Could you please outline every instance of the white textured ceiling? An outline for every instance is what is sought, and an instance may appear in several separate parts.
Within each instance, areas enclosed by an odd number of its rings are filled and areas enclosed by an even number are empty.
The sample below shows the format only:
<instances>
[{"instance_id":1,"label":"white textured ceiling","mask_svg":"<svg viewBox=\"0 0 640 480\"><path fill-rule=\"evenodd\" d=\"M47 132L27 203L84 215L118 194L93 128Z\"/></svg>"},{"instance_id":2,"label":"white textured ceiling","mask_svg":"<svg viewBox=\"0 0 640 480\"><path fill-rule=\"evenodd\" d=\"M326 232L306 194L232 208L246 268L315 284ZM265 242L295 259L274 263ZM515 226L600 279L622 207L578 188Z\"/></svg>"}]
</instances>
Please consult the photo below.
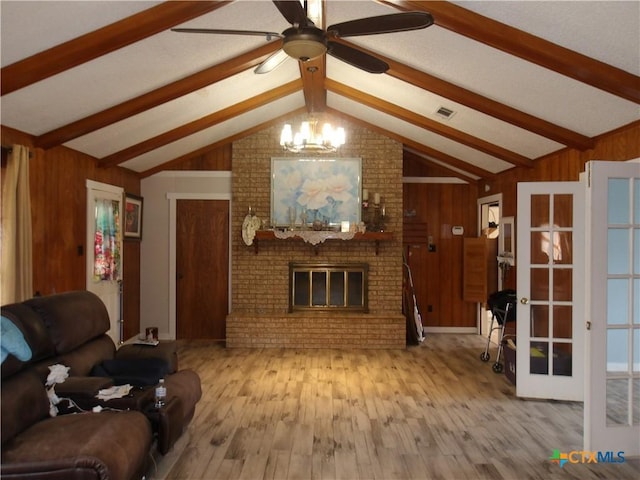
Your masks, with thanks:
<instances>
[{"instance_id":1,"label":"white textured ceiling","mask_svg":"<svg viewBox=\"0 0 640 480\"><path fill-rule=\"evenodd\" d=\"M604 91L440 26L436 15L436 25L417 31L349 38L350 43L474 93L562 128L592 138L640 119L639 103ZM165 30L0 97L0 123L37 137L264 46L264 37L182 34ZM637 76L640 75L640 1L497 1L473 1L452 3ZM291 59L267 75L254 75L253 68L65 142L66 146L101 159L221 111L251 101L276 88L301 78L299 63ZM388 104L532 160L565 147L561 143L431 92L428 84L416 86L387 74L369 74L327 55L326 78ZM2 68L162 3L144 1L1 1L0 57ZM514 166L506 160L366 104L328 90L327 107L421 145L493 174ZM301 90L171 142L123 162L122 166L141 173L236 135L305 106L305 98ZM184 23L180 26L281 32L290 26L270 1L237 1ZM372 1L326 1L326 24L400 11L389 5ZM434 113L443 106L456 112L446 121Z\"/></svg>"}]
</instances>

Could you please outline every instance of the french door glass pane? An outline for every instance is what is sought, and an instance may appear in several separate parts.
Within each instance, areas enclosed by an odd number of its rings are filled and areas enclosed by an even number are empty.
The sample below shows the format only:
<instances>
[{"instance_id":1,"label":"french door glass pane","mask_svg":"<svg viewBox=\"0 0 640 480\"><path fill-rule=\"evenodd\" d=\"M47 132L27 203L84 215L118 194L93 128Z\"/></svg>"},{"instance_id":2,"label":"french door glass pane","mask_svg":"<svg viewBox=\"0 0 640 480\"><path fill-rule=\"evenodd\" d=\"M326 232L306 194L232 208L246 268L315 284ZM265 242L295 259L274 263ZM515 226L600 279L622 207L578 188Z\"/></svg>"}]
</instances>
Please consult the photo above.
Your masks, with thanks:
<instances>
[{"instance_id":1,"label":"french door glass pane","mask_svg":"<svg viewBox=\"0 0 640 480\"><path fill-rule=\"evenodd\" d=\"M607 425L624 425L628 424L628 379L609 379L606 383L606 411Z\"/></svg>"},{"instance_id":2,"label":"french door glass pane","mask_svg":"<svg viewBox=\"0 0 640 480\"><path fill-rule=\"evenodd\" d=\"M640 324L640 279L634 279L633 286L633 298L635 299L633 305L633 323L637 325Z\"/></svg>"},{"instance_id":3,"label":"french door glass pane","mask_svg":"<svg viewBox=\"0 0 640 480\"><path fill-rule=\"evenodd\" d=\"M629 229L619 228L609 228L608 233L608 274L629 274L631 265L629 256L630 254L629 243Z\"/></svg>"},{"instance_id":4,"label":"french door glass pane","mask_svg":"<svg viewBox=\"0 0 640 480\"><path fill-rule=\"evenodd\" d=\"M572 344L568 343L553 343L553 374L563 376L572 376Z\"/></svg>"},{"instance_id":5,"label":"french door glass pane","mask_svg":"<svg viewBox=\"0 0 640 480\"><path fill-rule=\"evenodd\" d=\"M608 181L608 224L628 224L630 219L629 212L629 179L611 178Z\"/></svg>"},{"instance_id":6,"label":"french door glass pane","mask_svg":"<svg viewBox=\"0 0 640 480\"><path fill-rule=\"evenodd\" d=\"M550 224L550 196L545 194L531 195L531 227L535 228L545 224Z\"/></svg>"},{"instance_id":7,"label":"french door glass pane","mask_svg":"<svg viewBox=\"0 0 640 480\"><path fill-rule=\"evenodd\" d=\"M536 341L532 341L530 344L530 374L537 374L548 375L549 371L549 346L548 342Z\"/></svg>"},{"instance_id":8,"label":"french door glass pane","mask_svg":"<svg viewBox=\"0 0 640 480\"><path fill-rule=\"evenodd\" d=\"M573 308L570 306L553 306L553 338L562 338L571 339L573 330L572 317Z\"/></svg>"},{"instance_id":9,"label":"french door glass pane","mask_svg":"<svg viewBox=\"0 0 640 480\"><path fill-rule=\"evenodd\" d=\"M553 299L556 301L572 301L572 276L573 270L571 269L562 268L562 269L553 269Z\"/></svg>"},{"instance_id":10,"label":"french door glass pane","mask_svg":"<svg viewBox=\"0 0 640 480\"><path fill-rule=\"evenodd\" d=\"M633 425L640 425L640 379L633 379L633 392L632 399L633 409L632 416L633 420Z\"/></svg>"},{"instance_id":11,"label":"french door glass pane","mask_svg":"<svg viewBox=\"0 0 640 480\"><path fill-rule=\"evenodd\" d=\"M633 267L633 273L637 275L640 274L640 227L633 230L634 241L633 239L633 260L634 258Z\"/></svg>"},{"instance_id":12,"label":"french door glass pane","mask_svg":"<svg viewBox=\"0 0 640 480\"><path fill-rule=\"evenodd\" d=\"M549 321L550 323L549 314L549 309L548 305L531 305L531 328L530 337L543 337L545 338L549 336Z\"/></svg>"},{"instance_id":13,"label":"french door glass pane","mask_svg":"<svg viewBox=\"0 0 640 480\"><path fill-rule=\"evenodd\" d=\"M635 178L634 181L634 204L633 210L634 208L634 214L633 216L635 224L640 224L640 179Z\"/></svg>"},{"instance_id":14,"label":"french door glass pane","mask_svg":"<svg viewBox=\"0 0 640 480\"><path fill-rule=\"evenodd\" d=\"M607 329L607 372L627 372L629 368L628 361L628 329Z\"/></svg>"},{"instance_id":15,"label":"french door glass pane","mask_svg":"<svg viewBox=\"0 0 640 480\"><path fill-rule=\"evenodd\" d=\"M552 245L549 239L551 235L551 231L531 231L531 259L530 263L533 265L548 265L551 254L551 249Z\"/></svg>"},{"instance_id":16,"label":"french door glass pane","mask_svg":"<svg viewBox=\"0 0 640 480\"><path fill-rule=\"evenodd\" d=\"M549 301L549 268L531 268L530 272L531 300L544 301Z\"/></svg>"},{"instance_id":17,"label":"french door glass pane","mask_svg":"<svg viewBox=\"0 0 640 480\"><path fill-rule=\"evenodd\" d=\"M607 323L611 325L627 324L627 321L629 301L628 294L628 279L623 279L611 278L607 280Z\"/></svg>"},{"instance_id":18,"label":"french door glass pane","mask_svg":"<svg viewBox=\"0 0 640 480\"><path fill-rule=\"evenodd\" d=\"M569 228L573 227L573 195L569 194L556 194L554 197L554 205L553 222L554 226L562 228Z\"/></svg>"},{"instance_id":19,"label":"french door glass pane","mask_svg":"<svg viewBox=\"0 0 640 480\"><path fill-rule=\"evenodd\" d=\"M633 331L633 349L632 368L634 372L640 372L640 329L636 328Z\"/></svg>"}]
</instances>

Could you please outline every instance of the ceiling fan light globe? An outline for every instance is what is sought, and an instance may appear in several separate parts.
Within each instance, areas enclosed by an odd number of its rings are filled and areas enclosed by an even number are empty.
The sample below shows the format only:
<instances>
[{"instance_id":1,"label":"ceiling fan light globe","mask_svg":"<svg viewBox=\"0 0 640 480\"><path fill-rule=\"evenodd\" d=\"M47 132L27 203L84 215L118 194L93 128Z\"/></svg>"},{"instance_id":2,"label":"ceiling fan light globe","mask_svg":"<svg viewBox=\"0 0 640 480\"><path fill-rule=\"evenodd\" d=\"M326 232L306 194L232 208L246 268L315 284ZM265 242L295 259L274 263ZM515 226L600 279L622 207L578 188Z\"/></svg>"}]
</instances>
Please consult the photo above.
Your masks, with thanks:
<instances>
[{"instance_id":1,"label":"ceiling fan light globe","mask_svg":"<svg viewBox=\"0 0 640 480\"><path fill-rule=\"evenodd\" d=\"M291 57L304 62L314 59L326 53L327 49L327 41L323 31L315 27L307 27L300 30L290 29L283 32L284 37L282 49Z\"/></svg>"}]
</instances>

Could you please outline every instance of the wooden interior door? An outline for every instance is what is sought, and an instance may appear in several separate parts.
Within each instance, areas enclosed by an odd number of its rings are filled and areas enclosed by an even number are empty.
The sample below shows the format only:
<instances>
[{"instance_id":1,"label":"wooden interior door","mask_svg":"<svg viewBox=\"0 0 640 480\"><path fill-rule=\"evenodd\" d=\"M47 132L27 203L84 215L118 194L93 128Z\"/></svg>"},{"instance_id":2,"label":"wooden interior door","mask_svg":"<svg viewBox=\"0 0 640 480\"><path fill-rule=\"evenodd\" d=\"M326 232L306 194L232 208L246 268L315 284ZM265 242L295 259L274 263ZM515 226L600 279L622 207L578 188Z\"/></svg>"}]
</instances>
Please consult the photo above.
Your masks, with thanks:
<instances>
[{"instance_id":1,"label":"wooden interior door","mask_svg":"<svg viewBox=\"0 0 640 480\"><path fill-rule=\"evenodd\" d=\"M490 239L486 237L479 237L477 238L464 238L463 245L463 300L469 302L485 303L489 295L497 290L497 239Z\"/></svg>"},{"instance_id":2,"label":"wooden interior door","mask_svg":"<svg viewBox=\"0 0 640 480\"><path fill-rule=\"evenodd\" d=\"M225 200L177 200L176 240L176 338L181 339L206 339L225 340L225 322L228 311L229 263L229 202Z\"/></svg>"}]
</instances>

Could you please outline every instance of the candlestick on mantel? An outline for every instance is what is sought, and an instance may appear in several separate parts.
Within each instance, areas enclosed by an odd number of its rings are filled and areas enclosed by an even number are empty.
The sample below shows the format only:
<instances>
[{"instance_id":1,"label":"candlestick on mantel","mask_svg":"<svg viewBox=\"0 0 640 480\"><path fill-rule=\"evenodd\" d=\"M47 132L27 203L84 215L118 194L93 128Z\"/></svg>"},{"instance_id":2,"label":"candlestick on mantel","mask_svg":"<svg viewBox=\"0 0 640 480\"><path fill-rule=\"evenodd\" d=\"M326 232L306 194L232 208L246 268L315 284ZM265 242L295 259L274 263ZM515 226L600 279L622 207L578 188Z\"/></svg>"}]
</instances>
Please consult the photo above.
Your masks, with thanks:
<instances>
[{"instance_id":1,"label":"candlestick on mantel","mask_svg":"<svg viewBox=\"0 0 640 480\"><path fill-rule=\"evenodd\" d=\"M369 193L367 189L363 189L362 194L363 201L368 201L369 197Z\"/></svg>"},{"instance_id":2,"label":"candlestick on mantel","mask_svg":"<svg viewBox=\"0 0 640 480\"><path fill-rule=\"evenodd\" d=\"M374 196L374 204L379 205L380 203L380 195L379 193L375 193Z\"/></svg>"}]
</instances>

